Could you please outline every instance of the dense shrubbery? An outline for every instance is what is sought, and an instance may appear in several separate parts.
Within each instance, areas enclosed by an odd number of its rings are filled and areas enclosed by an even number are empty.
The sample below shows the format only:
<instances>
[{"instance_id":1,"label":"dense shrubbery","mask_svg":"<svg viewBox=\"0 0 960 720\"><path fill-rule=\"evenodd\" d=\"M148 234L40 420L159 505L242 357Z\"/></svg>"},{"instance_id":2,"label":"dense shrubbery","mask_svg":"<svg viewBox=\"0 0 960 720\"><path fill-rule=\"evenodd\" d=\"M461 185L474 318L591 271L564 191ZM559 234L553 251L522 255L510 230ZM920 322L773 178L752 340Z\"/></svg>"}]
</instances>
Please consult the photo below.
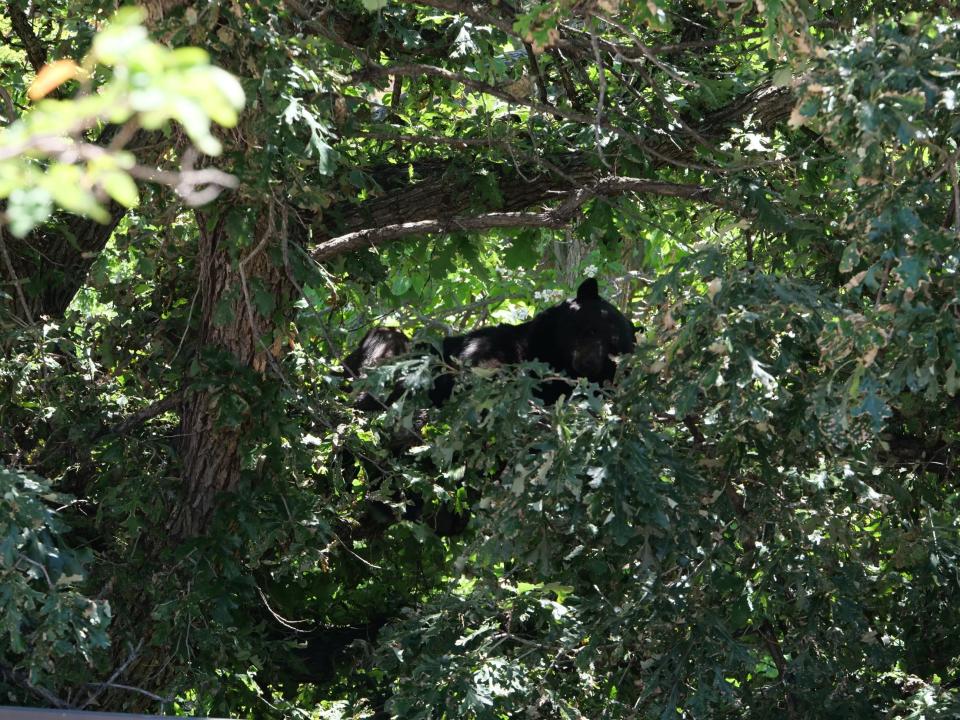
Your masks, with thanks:
<instances>
[{"instance_id":1,"label":"dense shrubbery","mask_svg":"<svg viewBox=\"0 0 960 720\"><path fill-rule=\"evenodd\" d=\"M960 30L949 6L779 3L602 2L257 4L240 9L157 1L144 19L151 35L174 47L203 46L210 55L153 44L131 15L97 37L112 3L51 1L7 5L0 82L8 122L0 138L0 196L7 198L0 241L0 689L4 703L282 717L922 718L955 716L960 649L960 497L956 489L960 195L957 98ZM413 354L350 384L339 363L372 324L397 325L427 343L486 324L521 321L572 292L589 275L642 330L611 387L580 382L567 398L545 407L535 393L549 366L465 372L451 401L436 409L428 398L439 359ZM360 412L350 403L360 384L381 396L399 379L407 390L383 412ZM195 170L193 143L224 153L212 167ZM251 108L237 119L240 90L222 67L239 78ZM83 58L90 75L47 61ZM24 111L40 85L52 100ZM209 134L210 120L238 127Z\"/></svg>"}]
</instances>

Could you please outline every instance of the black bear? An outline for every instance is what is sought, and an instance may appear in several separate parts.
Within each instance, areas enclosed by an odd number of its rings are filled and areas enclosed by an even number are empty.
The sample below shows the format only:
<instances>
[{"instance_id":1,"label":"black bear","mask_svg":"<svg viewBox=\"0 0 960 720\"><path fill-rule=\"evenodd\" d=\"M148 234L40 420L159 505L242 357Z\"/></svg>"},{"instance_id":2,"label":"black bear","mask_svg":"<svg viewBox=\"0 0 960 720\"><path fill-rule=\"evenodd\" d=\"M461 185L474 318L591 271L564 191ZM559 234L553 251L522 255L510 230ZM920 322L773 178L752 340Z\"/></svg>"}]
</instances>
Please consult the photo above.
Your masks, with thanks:
<instances>
[{"instance_id":1,"label":"black bear","mask_svg":"<svg viewBox=\"0 0 960 720\"><path fill-rule=\"evenodd\" d=\"M503 324L481 328L464 335L445 338L442 345L443 358L446 364L473 366L493 366L531 361L542 361L569 378L583 378L599 384L613 380L617 366L610 356L631 353L635 346L635 327L615 306L600 297L596 279L590 277L579 285L576 297L540 312L529 321L518 325ZM440 405L448 399L453 389L454 379L450 373L437 378L430 395L434 405ZM539 394L544 403L551 404L571 388L565 381L549 381L540 388Z\"/></svg>"},{"instance_id":2,"label":"black bear","mask_svg":"<svg viewBox=\"0 0 960 720\"><path fill-rule=\"evenodd\" d=\"M444 338L441 348L444 362L452 365L475 366L495 366L541 360L569 378L583 378L598 384L612 381L617 367L610 356L631 353L635 346L635 327L615 306L600 297L596 279L590 278L581 283L574 298L540 312L529 321L518 325L503 324L480 328L467 334ZM343 364L348 375L355 378L366 368L373 367L407 352L411 346L407 336L394 328L376 327L367 332L356 349L344 359ZM450 373L438 377L429 395L433 404L439 406L448 399L453 390L454 378ZM385 402L370 393L363 392L353 404L360 410L377 410L396 399L403 390L399 384ZM546 404L552 403L569 390L570 384L563 381L550 381L541 388L540 395Z\"/></svg>"},{"instance_id":3,"label":"black bear","mask_svg":"<svg viewBox=\"0 0 960 720\"><path fill-rule=\"evenodd\" d=\"M387 360L403 354L409 350L409 340L405 334L395 329L383 327L375 327L367 332L356 349L347 356L342 362L347 376L352 379L359 378L364 369L377 366ZM358 410L369 411L381 409L396 400L402 392L402 387L399 382L387 399L383 400L368 392L361 392L353 404Z\"/></svg>"}]
</instances>

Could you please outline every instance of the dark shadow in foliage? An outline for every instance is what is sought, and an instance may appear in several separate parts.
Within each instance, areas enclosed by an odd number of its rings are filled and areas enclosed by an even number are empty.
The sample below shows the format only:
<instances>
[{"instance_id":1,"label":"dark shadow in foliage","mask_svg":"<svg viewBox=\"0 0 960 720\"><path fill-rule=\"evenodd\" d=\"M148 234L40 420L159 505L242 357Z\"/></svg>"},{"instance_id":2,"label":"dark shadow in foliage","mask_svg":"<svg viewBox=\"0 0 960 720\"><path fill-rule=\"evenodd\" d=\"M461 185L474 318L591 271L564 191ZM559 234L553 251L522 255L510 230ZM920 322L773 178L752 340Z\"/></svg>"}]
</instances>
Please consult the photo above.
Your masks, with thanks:
<instances>
[{"instance_id":1,"label":"dark shadow in foliage","mask_svg":"<svg viewBox=\"0 0 960 720\"><path fill-rule=\"evenodd\" d=\"M461 534L466 526L467 516L442 506L431 512L422 497L415 493L407 494L379 486L384 470L373 457L358 455L348 450L339 453L346 480L354 480L359 466L363 468L369 486L393 501L389 502L367 497L367 510L359 531L351 534L354 539L380 535L385 528L400 520L423 523L441 537ZM357 348L343 360L344 374L353 379L366 377L366 371L405 354L410 349L410 341L404 333L393 328L375 327L366 333ZM401 382L396 382L386 398L382 392L363 389L352 403L352 407L365 412L383 410L398 399L405 389ZM418 441L417 431L401 430L390 436L386 449L389 456L399 457Z\"/></svg>"}]
</instances>

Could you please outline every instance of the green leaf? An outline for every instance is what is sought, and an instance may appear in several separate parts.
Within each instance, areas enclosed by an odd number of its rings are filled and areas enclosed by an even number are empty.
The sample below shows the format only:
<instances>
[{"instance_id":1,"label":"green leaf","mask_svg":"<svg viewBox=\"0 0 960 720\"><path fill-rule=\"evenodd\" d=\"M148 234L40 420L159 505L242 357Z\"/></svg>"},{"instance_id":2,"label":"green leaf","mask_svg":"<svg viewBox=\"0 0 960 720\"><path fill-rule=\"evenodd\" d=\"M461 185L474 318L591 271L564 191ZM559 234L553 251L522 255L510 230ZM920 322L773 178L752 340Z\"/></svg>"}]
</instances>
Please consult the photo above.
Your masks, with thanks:
<instances>
[{"instance_id":1,"label":"green leaf","mask_svg":"<svg viewBox=\"0 0 960 720\"><path fill-rule=\"evenodd\" d=\"M114 65L123 61L141 47L149 40L146 29L138 24L146 14L141 10L133 8L124 8L115 14L112 22L95 37L91 52L92 56L99 62L106 65Z\"/></svg>"},{"instance_id":2,"label":"green leaf","mask_svg":"<svg viewBox=\"0 0 960 720\"><path fill-rule=\"evenodd\" d=\"M98 177L99 182L110 197L119 204L129 208L137 206L139 202L139 194L136 184L129 174L121 170L114 170L101 173Z\"/></svg>"},{"instance_id":3,"label":"green leaf","mask_svg":"<svg viewBox=\"0 0 960 720\"><path fill-rule=\"evenodd\" d=\"M843 252L839 266L839 270L844 273L852 272L855 267L859 264L860 258L860 253L857 243L853 242L846 246Z\"/></svg>"},{"instance_id":4,"label":"green leaf","mask_svg":"<svg viewBox=\"0 0 960 720\"><path fill-rule=\"evenodd\" d=\"M7 212L10 231L16 237L24 237L35 227L48 219L53 209L53 199L48 191L41 187L37 187L29 189L16 189L10 195L8 201Z\"/></svg>"},{"instance_id":5,"label":"green leaf","mask_svg":"<svg viewBox=\"0 0 960 720\"><path fill-rule=\"evenodd\" d=\"M540 258L540 254L534 234L528 232L519 234L512 241L510 245L504 253L504 262L507 267L514 269L525 267L533 268Z\"/></svg>"}]
</instances>

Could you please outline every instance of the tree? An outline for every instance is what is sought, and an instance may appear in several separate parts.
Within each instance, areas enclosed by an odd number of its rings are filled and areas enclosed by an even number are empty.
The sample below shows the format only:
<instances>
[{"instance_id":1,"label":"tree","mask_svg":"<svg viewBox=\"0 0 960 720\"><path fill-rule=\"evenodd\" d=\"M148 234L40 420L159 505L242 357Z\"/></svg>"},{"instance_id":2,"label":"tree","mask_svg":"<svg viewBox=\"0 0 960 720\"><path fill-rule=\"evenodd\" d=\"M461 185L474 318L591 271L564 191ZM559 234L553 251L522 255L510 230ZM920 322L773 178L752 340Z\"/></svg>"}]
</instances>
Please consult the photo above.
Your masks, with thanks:
<instances>
[{"instance_id":1,"label":"tree","mask_svg":"<svg viewBox=\"0 0 960 720\"><path fill-rule=\"evenodd\" d=\"M201 711L210 714L433 717L591 716L634 717L947 717L954 709L958 657L956 439L958 173L956 83L960 53L956 12L949 3L572 2L272 2L244 6L157 2L147 5L149 34L170 48L205 47L214 66L191 50L154 50L171 64L143 64L171 94L167 114L145 119L136 76L111 96L119 71L48 83L65 118L92 97L109 98L81 128L59 126L37 145L43 106L28 108L28 94L78 58L97 57L107 3L9 2L0 30L8 41L2 80L9 124L0 146L19 174L6 176L0 303L0 454L9 491L4 588L15 614L0 659L7 697L21 703ZM434 410L425 398L437 363L414 353L358 382L382 388L402 377L406 393L381 414L355 412L338 362L373 323L397 325L428 342L443 332L525 317L592 276L643 328L638 352L621 360L615 388L578 387L566 401L544 408L533 394L543 367L463 377L455 402ZM200 64L211 87L177 76L179 62ZM238 97L223 69L241 79L248 108L234 119ZM467 527L442 528L445 516L470 509ZM224 150L212 168L192 150ZM73 608L97 607L94 631ZM231 186L237 187L209 198L196 185ZM66 185L54 173L83 173L85 180ZM59 553L75 568L49 574ZM130 97L133 115L110 115ZM204 133L210 118L233 129Z\"/></svg>"}]
</instances>

